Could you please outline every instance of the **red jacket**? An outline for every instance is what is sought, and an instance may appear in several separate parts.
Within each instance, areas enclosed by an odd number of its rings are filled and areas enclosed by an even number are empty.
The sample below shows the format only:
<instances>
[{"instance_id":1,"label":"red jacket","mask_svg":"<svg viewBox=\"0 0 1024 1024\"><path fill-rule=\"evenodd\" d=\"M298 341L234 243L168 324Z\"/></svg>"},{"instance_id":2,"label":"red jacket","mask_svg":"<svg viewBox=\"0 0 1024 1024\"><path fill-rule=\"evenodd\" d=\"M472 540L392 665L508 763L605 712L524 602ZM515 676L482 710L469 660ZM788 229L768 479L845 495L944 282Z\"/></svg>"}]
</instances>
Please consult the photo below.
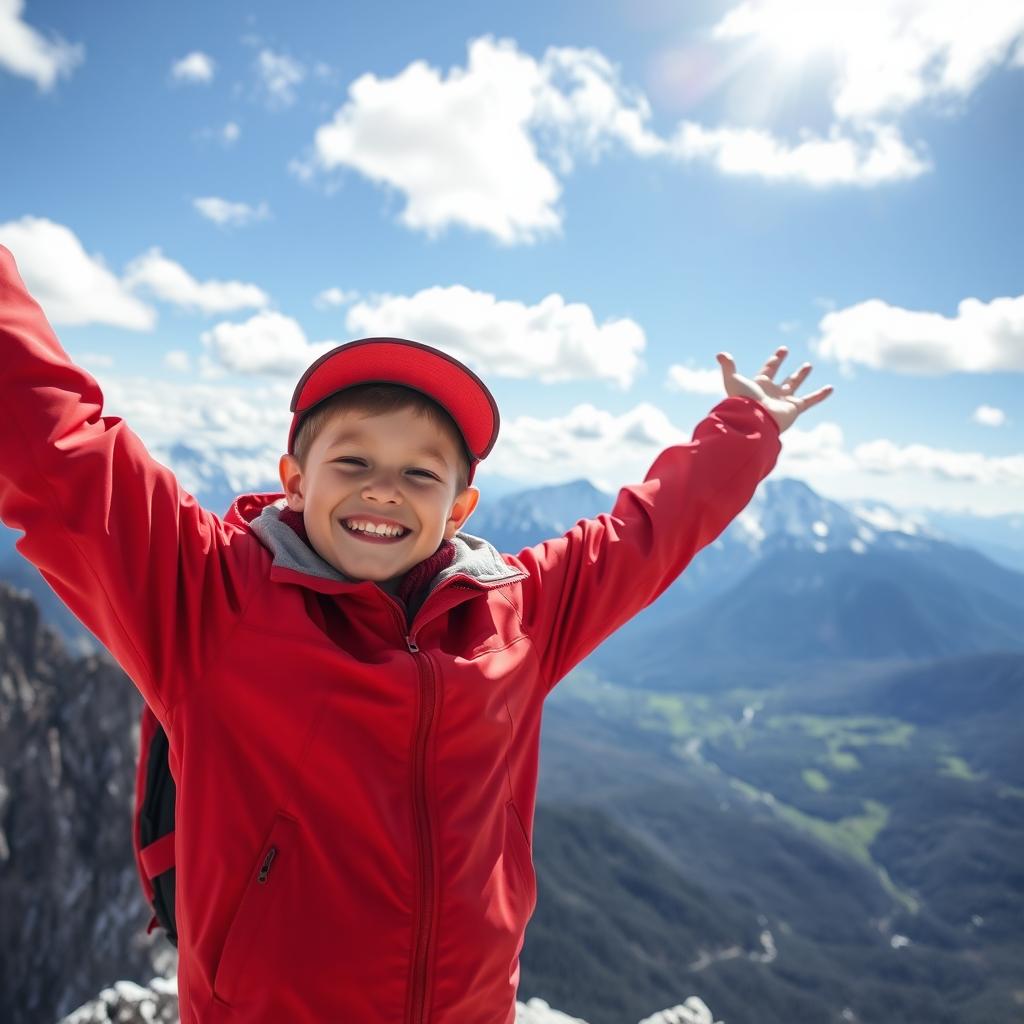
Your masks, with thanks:
<instances>
[{"instance_id":1,"label":"red jacket","mask_svg":"<svg viewBox=\"0 0 1024 1024\"><path fill-rule=\"evenodd\" d=\"M103 415L101 390L92 376L72 363L21 280L9 250L0 245L0 521L25 532L16 546L128 673L167 732L177 793L176 865L180 1005L182 1024L512 1024L520 951L537 895L530 850L544 697L601 641L657 598L747 504L781 452L778 427L759 402L727 397L695 428L692 442L669 447L656 457L643 482L621 488L611 512L578 521L566 534L509 555L465 531L455 536L455 557L407 608L371 581L353 582L324 562L279 514L283 493L239 497L224 520L199 506L120 418Z\"/></svg>"}]
</instances>

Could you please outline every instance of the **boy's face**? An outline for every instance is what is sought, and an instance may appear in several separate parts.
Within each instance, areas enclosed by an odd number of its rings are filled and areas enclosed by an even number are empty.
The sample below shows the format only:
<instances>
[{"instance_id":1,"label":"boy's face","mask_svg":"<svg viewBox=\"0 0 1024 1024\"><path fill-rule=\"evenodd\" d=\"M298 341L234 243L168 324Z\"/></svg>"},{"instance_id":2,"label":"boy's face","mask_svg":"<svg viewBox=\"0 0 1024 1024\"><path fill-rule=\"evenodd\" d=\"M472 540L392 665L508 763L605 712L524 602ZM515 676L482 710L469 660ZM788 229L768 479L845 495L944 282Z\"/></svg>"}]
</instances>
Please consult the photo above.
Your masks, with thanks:
<instances>
[{"instance_id":1,"label":"boy's face","mask_svg":"<svg viewBox=\"0 0 1024 1024\"><path fill-rule=\"evenodd\" d=\"M374 416L355 410L341 412L325 425L310 447L304 473L293 455L284 454L278 467L289 508L302 514L311 545L324 560L351 578L374 581L393 594L407 570L434 553L444 539L451 539L475 508L480 492L472 485L456 495L457 446L448 433L410 409ZM350 531L342 522L368 516L395 522L411 530L397 540L377 541Z\"/></svg>"}]
</instances>

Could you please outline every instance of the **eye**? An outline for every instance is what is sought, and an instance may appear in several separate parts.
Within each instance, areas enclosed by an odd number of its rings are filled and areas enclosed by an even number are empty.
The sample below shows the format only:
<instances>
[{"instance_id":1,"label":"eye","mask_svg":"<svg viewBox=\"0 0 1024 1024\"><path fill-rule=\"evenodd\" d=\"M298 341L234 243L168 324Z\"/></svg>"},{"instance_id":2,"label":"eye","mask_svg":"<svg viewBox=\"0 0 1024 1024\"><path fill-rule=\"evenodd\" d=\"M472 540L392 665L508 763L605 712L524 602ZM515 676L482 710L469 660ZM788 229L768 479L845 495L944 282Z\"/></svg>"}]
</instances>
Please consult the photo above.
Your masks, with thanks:
<instances>
[{"instance_id":1,"label":"eye","mask_svg":"<svg viewBox=\"0 0 1024 1024\"><path fill-rule=\"evenodd\" d=\"M344 462L353 463L358 466L366 466L366 459L357 459L353 456L343 456L339 459L332 459L331 462ZM411 469L409 473L418 473L432 480L438 480L441 478L427 469Z\"/></svg>"}]
</instances>

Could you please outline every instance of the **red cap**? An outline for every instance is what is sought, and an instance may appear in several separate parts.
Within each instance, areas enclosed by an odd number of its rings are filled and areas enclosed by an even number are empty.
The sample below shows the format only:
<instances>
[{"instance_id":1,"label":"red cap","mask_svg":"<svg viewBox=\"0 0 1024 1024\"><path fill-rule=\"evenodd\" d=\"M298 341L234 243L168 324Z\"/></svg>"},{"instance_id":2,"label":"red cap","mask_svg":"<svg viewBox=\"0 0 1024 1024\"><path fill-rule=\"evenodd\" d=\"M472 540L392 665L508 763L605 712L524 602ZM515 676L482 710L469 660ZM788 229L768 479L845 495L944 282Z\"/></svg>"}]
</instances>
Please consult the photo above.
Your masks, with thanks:
<instances>
[{"instance_id":1,"label":"red cap","mask_svg":"<svg viewBox=\"0 0 1024 1024\"><path fill-rule=\"evenodd\" d=\"M454 357L423 343L397 338L366 338L340 345L321 356L307 369L296 385L290 407L293 415L288 438L288 453L292 455L296 433L305 414L324 399L346 388L363 383L386 383L402 385L422 392L444 408L459 428L471 458L468 481L472 482L477 463L488 455L496 442L499 428L499 413L494 397L479 377Z\"/></svg>"}]
</instances>

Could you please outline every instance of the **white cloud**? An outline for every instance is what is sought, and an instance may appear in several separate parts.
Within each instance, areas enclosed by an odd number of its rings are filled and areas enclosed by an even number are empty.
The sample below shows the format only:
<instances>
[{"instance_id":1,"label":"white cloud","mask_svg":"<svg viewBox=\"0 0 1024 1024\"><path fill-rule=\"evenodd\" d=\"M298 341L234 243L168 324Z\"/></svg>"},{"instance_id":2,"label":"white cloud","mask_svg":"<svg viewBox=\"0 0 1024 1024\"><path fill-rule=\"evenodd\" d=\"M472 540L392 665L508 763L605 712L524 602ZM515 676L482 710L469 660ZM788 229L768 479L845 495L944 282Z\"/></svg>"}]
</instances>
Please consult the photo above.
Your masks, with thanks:
<instances>
[{"instance_id":1,"label":"white cloud","mask_svg":"<svg viewBox=\"0 0 1024 1024\"><path fill-rule=\"evenodd\" d=\"M221 132L221 135L224 142L229 145L237 141L240 136L240 127L237 123L232 121L225 124Z\"/></svg>"},{"instance_id":2,"label":"white cloud","mask_svg":"<svg viewBox=\"0 0 1024 1024\"><path fill-rule=\"evenodd\" d=\"M163 256L160 247L152 247L127 266L125 272L125 284L132 289L146 287L160 299L186 309L196 309L205 314L222 313L239 309L266 306L270 300L263 290L254 285L236 281L198 281L180 264Z\"/></svg>"},{"instance_id":3,"label":"white cloud","mask_svg":"<svg viewBox=\"0 0 1024 1024\"><path fill-rule=\"evenodd\" d=\"M164 354L163 363L169 368L179 372L189 372L191 369L191 358L188 352L184 350L169 350Z\"/></svg>"},{"instance_id":4,"label":"white cloud","mask_svg":"<svg viewBox=\"0 0 1024 1024\"><path fill-rule=\"evenodd\" d=\"M582 476L613 490L628 482L640 481L655 458L666 446L690 442L696 422L680 429L658 407L643 403L618 416L588 404L576 406L567 415L542 418L523 416L503 420L501 437L485 464L487 471L532 483L558 482L567 479L566 466L573 467L572 476ZM774 475L798 477L826 487L830 481L862 480L864 495L915 481L997 488L1024 486L1024 455L996 456L937 448L922 444L897 444L884 438L847 447L842 428L832 421L803 425L799 422L788 430Z\"/></svg>"},{"instance_id":5,"label":"white cloud","mask_svg":"<svg viewBox=\"0 0 1024 1024\"><path fill-rule=\"evenodd\" d=\"M1004 62L1024 29L1024 6L1012 0L973 0L968 7L962 0L861 0L856 5L840 0L745 0L731 8L712 30L716 38L743 41L774 53L784 65L820 54L830 58L834 69L831 101L836 117L846 120L868 120L897 115L928 100L967 97L988 74Z\"/></svg>"},{"instance_id":6,"label":"white cloud","mask_svg":"<svg viewBox=\"0 0 1024 1024\"><path fill-rule=\"evenodd\" d=\"M219 225L243 226L256 221L268 219L270 213L268 204L263 200L257 208L243 202L235 202L217 197L201 197L193 200L193 205L203 216Z\"/></svg>"},{"instance_id":7,"label":"white cloud","mask_svg":"<svg viewBox=\"0 0 1024 1024\"><path fill-rule=\"evenodd\" d=\"M984 426L997 427L1003 426L1006 422L1006 415L1004 410L994 407L988 405L982 404L975 409L972 417L973 421Z\"/></svg>"},{"instance_id":8,"label":"white cloud","mask_svg":"<svg viewBox=\"0 0 1024 1024\"><path fill-rule=\"evenodd\" d=\"M41 92L51 90L59 76L69 77L71 73L84 59L85 49L83 43L71 44L57 36L49 40L22 19L24 0L0 0L0 67L15 75L33 80Z\"/></svg>"},{"instance_id":9,"label":"white cloud","mask_svg":"<svg viewBox=\"0 0 1024 1024\"><path fill-rule=\"evenodd\" d=\"M959 303L956 317L948 317L934 312L906 310L875 298L826 314L819 323L820 338L811 342L811 348L820 358L835 360L845 372L858 364L895 373L934 376L955 372L982 373L1024 371L1024 300L1023 296L1002 297L986 302L969 297Z\"/></svg>"},{"instance_id":10,"label":"white cloud","mask_svg":"<svg viewBox=\"0 0 1024 1024\"><path fill-rule=\"evenodd\" d=\"M834 123L823 135L804 128L792 142L761 128L726 125L711 127L686 119L665 137L650 129L651 107L644 93L623 83L618 68L594 48L550 47L539 61L519 51L514 41L483 36L469 42L467 64L443 73L419 59L389 79L366 72L349 85L347 102L315 133L309 156L289 162L289 169L304 182L345 167L401 194L405 202L397 217L404 226L434 235L454 225L488 233L503 244L528 243L562 229L561 182L581 155L595 161L613 146L639 157L708 163L722 173L819 186L872 186L917 177L931 168L922 143L908 144L895 123L865 119L849 124Z\"/></svg>"},{"instance_id":11,"label":"white cloud","mask_svg":"<svg viewBox=\"0 0 1024 1024\"><path fill-rule=\"evenodd\" d=\"M202 333L201 338L213 359L201 360L201 376L211 378L223 375L222 370L246 374L278 374L298 377L316 358L340 343L336 341L327 341L314 344L309 342L301 326L296 320L274 311L265 311L255 315L243 323L223 322Z\"/></svg>"},{"instance_id":12,"label":"white cloud","mask_svg":"<svg viewBox=\"0 0 1024 1024\"><path fill-rule=\"evenodd\" d=\"M594 160L617 142L636 155L647 157L665 153L665 142L645 126L651 117L650 103L641 91L624 85L615 66L597 50L568 47L550 47L536 68L539 79L532 120L541 139L550 146L562 173L567 173L572 167L574 154L581 153Z\"/></svg>"},{"instance_id":13,"label":"white cloud","mask_svg":"<svg viewBox=\"0 0 1024 1024\"><path fill-rule=\"evenodd\" d=\"M87 254L76 235L67 227L44 218L25 216L19 220L0 223L0 240L12 253L26 285L53 324L78 326L93 323L101 323L139 331L151 331L157 320L157 312L131 294L126 284L108 269L101 256Z\"/></svg>"},{"instance_id":14,"label":"white cloud","mask_svg":"<svg viewBox=\"0 0 1024 1024\"><path fill-rule=\"evenodd\" d=\"M603 488L615 490L624 483L640 479L657 453L668 445L687 442L690 435L672 425L662 410L644 402L617 416L587 403L576 406L564 415L547 418L520 416L503 420L500 436L494 450L484 464L487 473L495 473L535 485L561 482L570 477L586 477Z\"/></svg>"},{"instance_id":15,"label":"white cloud","mask_svg":"<svg viewBox=\"0 0 1024 1024\"><path fill-rule=\"evenodd\" d=\"M293 384L273 381L256 387L223 383L181 382L168 378L114 377L101 381L106 414L122 416L156 458L176 471L180 484L193 494L203 483L191 477L185 467L175 467L168 454L175 444L183 443L207 456L211 464L223 469L240 493L277 479L277 459L285 449L291 414L288 407Z\"/></svg>"},{"instance_id":16,"label":"white cloud","mask_svg":"<svg viewBox=\"0 0 1024 1024\"><path fill-rule=\"evenodd\" d=\"M1007 485L1018 487L1024 484L1024 455L1000 456L988 456L979 452L965 452L935 448L922 444L899 445L886 439L856 445L853 456L858 466L873 473L884 475L896 475L911 472L951 481L966 482L981 485Z\"/></svg>"},{"instance_id":17,"label":"white cloud","mask_svg":"<svg viewBox=\"0 0 1024 1024\"><path fill-rule=\"evenodd\" d=\"M407 203L398 217L405 226L435 234L453 223L486 232L505 243L530 241L559 227L560 218L554 206L561 189L552 171L542 162L528 128L543 82L539 67L531 57L519 53L511 42L482 38L470 43L468 68L452 68L446 78L422 61L415 61L391 79L365 73L349 85L349 101L337 111L332 121L316 129L312 162L293 162L292 169L306 180L318 171L347 167L403 193Z\"/></svg>"},{"instance_id":18,"label":"white cloud","mask_svg":"<svg viewBox=\"0 0 1024 1024\"><path fill-rule=\"evenodd\" d=\"M353 290L345 291L337 287L331 287L320 292L313 300L314 306L319 309L333 308L348 304L354 301L359 297L359 293Z\"/></svg>"},{"instance_id":19,"label":"white cloud","mask_svg":"<svg viewBox=\"0 0 1024 1024\"><path fill-rule=\"evenodd\" d=\"M306 70L301 63L283 54L277 54L268 49L262 49L256 58L255 65L260 82L268 97L271 108L282 108L291 105L296 99L295 88L306 78Z\"/></svg>"},{"instance_id":20,"label":"white cloud","mask_svg":"<svg viewBox=\"0 0 1024 1024\"><path fill-rule=\"evenodd\" d=\"M498 300L493 294L456 286L426 288L410 296L383 295L355 304L346 315L346 328L354 335L404 337L423 340L492 375L519 378L533 378L545 383L582 379L605 379L625 389L632 383L641 365L640 356L646 345L645 333L636 322L627 318L608 320L598 326L590 307L582 303L566 303L560 295L552 293L533 306L511 300Z\"/></svg>"},{"instance_id":21,"label":"white cloud","mask_svg":"<svg viewBox=\"0 0 1024 1024\"><path fill-rule=\"evenodd\" d=\"M614 319L598 326L588 305L567 302L554 293L532 306L458 286L426 288L410 296L378 295L352 305L346 314L345 327L350 337L403 337L421 340L447 352L490 376L536 379L542 383L601 378L626 389L641 367L640 355L647 344L642 328L631 319ZM200 360L201 375L209 379L229 371L245 373L296 374L340 341L310 342L298 320L267 310L242 323L222 322L201 335L208 352ZM318 298L335 293L350 301L339 289L329 289Z\"/></svg>"},{"instance_id":22,"label":"white cloud","mask_svg":"<svg viewBox=\"0 0 1024 1024\"><path fill-rule=\"evenodd\" d=\"M801 420L787 431L774 475L805 479L816 487L854 484L854 494L898 493L906 487L909 499L923 486L936 496L936 505L953 504L953 494L970 497L972 488L989 488L992 493L975 492L976 503L1005 504L1005 489L1024 486L1024 455L991 456L975 451L957 451L917 443L899 444L883 438L848 447L841 426L830 420L814 422ZM615 489L624 483L642 479L652 460L668 445L689 442L697 422L677 428L659 408L643 402L619 417L588 404L574 407L567 415L544 418L524 416L503 420L501 437L486 465L487 471L534 483L558 482L567 478L565 466L573 466L573 474ZM708 412L723 396L708 404Z\"/></svg>"},{"instance_id":23,"label":"white cloud","mask_svg":"<svg viewBox=\"0 0 1024 1024\"><path fill-rule=\"evenodd\" d=\"M171 70L172 78L176 81L181 81L189 83L208 83L213 80L215 63L209 55L199 51L193 51L186 56L173 63Z\"/></svg>"},{"instance_id":24,"label":"white cloud","mask_svg":"<svg viewBox=\"0 0 1024 1024\"><path fill-rule=\"evenodd\" d=\"M928 159L912 150L903 140L898 129L891 125L875 125L860 133L860 139L851 137L846 131L833 124L826 139L806 131L801 142L789 144L761 129L728 127L709 129L691 121L684 121L679 126L669 146L672 156L680 161L706 160L726 175L753 176L775 181L792 181L819 187L843 185L868 187L918 176L930 168Z\"/></svg>"},{"instance_id":25,"label":"white cloud","mask_svg":"<svg viewBox=\"0 0 1024 1024\"><path fill-rule=\"evenodd\" d=\"M676 364L669 366L666 385L669 390L704 395L720 395L724 398L724 387L722 371L718 369L696 369Z\"/></svg>"},{"instance_id":26,"label":"white cloud","mask_svg":"<svg viewBox=\"0 0 1024 1024\"><path fill-rule=\"evenodd\" d=\"M873 497L896 505L987 508L992 512L1020 510L1019 494L1024 483L1024 455L1001 457L877 439L848 448L841 426L828 420L811 425L802 420L788 430L774 475L804 479L821 492L843 500ZM211 464L222 467L240 493L277 479L277 459L284 449L290 416L288 406L295 378L256 385L231 381L178 383L172 379L116 378L102 380L106 413L123 416L158 459L178 470L164 453L181 441L205 454ZM488 474L495 473L522 481L524 486L558 482L582 476L613 493L625 483L640 482L660 451L672 444L689 443L698 418L677 427L659 407L643 402L617 415L584 402L563 414L547 417L505 416L497 446L480 469L484 493ZM184 466L179 479L193 494L203 483L191 480Z\"/></svg>"}]
</instances>

